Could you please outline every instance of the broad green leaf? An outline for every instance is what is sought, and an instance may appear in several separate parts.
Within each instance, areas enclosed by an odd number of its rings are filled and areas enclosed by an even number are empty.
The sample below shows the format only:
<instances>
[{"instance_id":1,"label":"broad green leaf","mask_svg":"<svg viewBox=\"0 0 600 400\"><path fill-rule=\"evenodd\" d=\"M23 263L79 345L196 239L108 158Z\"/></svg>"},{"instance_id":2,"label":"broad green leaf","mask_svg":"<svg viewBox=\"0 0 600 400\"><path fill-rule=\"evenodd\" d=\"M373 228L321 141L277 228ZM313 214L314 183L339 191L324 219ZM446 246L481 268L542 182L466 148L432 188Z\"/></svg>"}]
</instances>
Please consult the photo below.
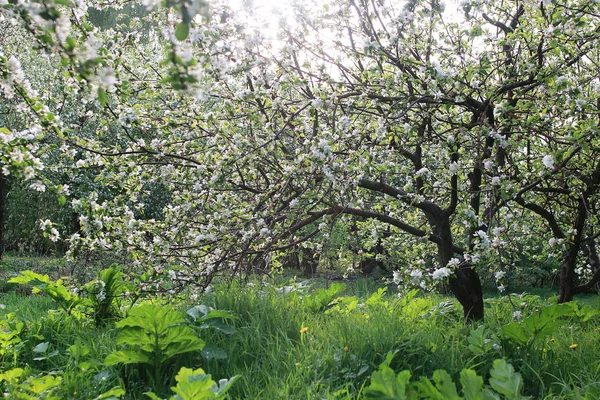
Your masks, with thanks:
<instances>
[{"instance_id":1,"label":"broad green leaf","mask_svg":"<svg viewBox=\"0 0 600 400\"><path fill-rule=\"evenodd\" d=\"M152 342L152 338L143 328L139 327L125 327L120 330L118 335L117 344L143 345L147 344Z\"/></svg>"},{"instance_id":2,"label":"broad green leaf","mask_svg":"<svg viewBox=\"0 0 600 400\"><path fill-rule=\"evenodd\" d=\"M98 99L101 105L104 106L106 105L108 100L107 97L106 91L102 88L98 88Z\"/></svg>"},{"instance_id":3,"label":"broad green leaf","mask_svg":"<svg viewBox=\"0 0 600 400\"><path fill-rule=\"evenodd\" d=\"M171 341L164 349L164 357L169 358L175 355L180 354L196 351L202 350L205 346L205 342L201 339L196 337L197 338L191 339L189 338L176 341Z\"/></svg>"},{"instance_id":4,"label":"broad green leaf","mask_svg":"<svg viewBox=\"0 0 600 400\"><path fill-rule=\"evenodd\" d=\"M32 350L35 353L46 353L49 347L50 343L48 342L42 342L35 346Z\"/></svg>"},{"instance_id":5,"label":"broad green leaf","mask_svg":"<svg viewBox=\"0 0 600 400\"><path fill-rule=\"evenodd\" d=\"M222 310L212 310L204 317L207 319L217 318L230 319L236 319L237 317L226 311Z\"/></svg>"},{"instance_id":6,"label":"broad green leaf","mask_svg":"<svg viewBox=\"0 0 600 400\"><path fill-rule=\"evenodd\" d=\"M62 379L60 376L48 375L38 377L31 377L26 380L21 386L26 389L36 394L41 394L54 388L60 385Z\"/></svg>"},{"instance_id":7,"label":"broad green leaf","mask_svg":"<svg viewBox=\"0 0 600 400\"><path fill-rule=\"evenodd\" d=\"M0 383L4 380L10 383L15 383L20 379L23 377L25 371L21 368L16 368L0 373Z\"/></svg>"},{"instance_id":8,"label":"broad green leaf","mask_svg":"<svg viewBox=\"0 0 600 400\"><path fill-rule=\"evenodd\" d=\"M407 370L403 371L396 375L392 369L387 366L382 365L378 371L373 372L370 386L365 389L364 393L366 398L377 399L397 399L401 400L407 398L406 393L409 383L411 375L410 371Z\"/></svg>"},{"instance_id":9,"label":"broad green leaf","mask_svg":"<svg viewBox=\"0 0 600 400\"><path fill-rule=\"evenodd\" d=\"M457 392L456 387L449 374L444 370L436 370L433 375L433 379L439 392L443 395L445 399L453 400L460 399Z\"/></svg>"},{"instance_id":10,"label":"broad green leaf","mask_svg":"<svg viewBox=\"0 0 600 400\"><path fill-rule=\"evenodd\" d=\"M153 361L148 353L132 350L121 350L111 354L107 356L104 362L104 365L109 366L121 363L123 364L142 363L151 364Z\"/></svg>"},{"instance_id":11,"label":"broad green leaf","mask_svg":"<svg viewBox=\"0 0 600 400\"><path fill-rule=\"evenodd\" d=\"M192 307L185 312L195 320L199 319L204 319L210 313L211 309L209 306L203 304Z\"/></svg>"},{"instance_id":12,"label":"broad green leaf","mask_svg":"<svg viewBox=\"0 0 600 400\"><path fill-rule=\"evenodd\" d=\"M478 376L476 372L470 369L463 369L460 374L460 382L462 386L462 392L466 400L478 400L482 399L483 393L483 377Z\"/></svg>"},{"instance_id":13,"label":"broad green leaf","mask_svg":"<svg viewBox=\"0 0 600 400\"><path fill-rule=\"evenodd\" d=\"M502 400L501 397L492 390L490 388L486 388L483 392L482 400Z\"/></svg>"},{"instance_id":14,"label":"broad green leaf","mask_svg":"<svg viewBox=\"0 0 600 400\"><path fill-rule=\"evenodd\" d=\"M193 370L188 368L182 367L176 377L177 385L171 388L176 395L180 396L181 400L198 400L215 398L216 394L214 390L210 390L217 384L212 380L210 375L206 375L202 369Z\"/></svg>"},{"instance_id":15,"label":"broad green leaf","mask_svg":"<svg viewBox=\"0 0 600 400\"><path fill-rule=\"evenodd\" d=\"M494 361L492 370L490 371L491 377L489 381L492 388L497 392L505 396L509 400L513 400L520 399L520 393L522 386L522 379L520 374L514 371L514 367L502 359L498 359Z\"/></svg>"},{"instance_id":16,"label":"broad green leaf","mask_svg":"<svg viewBox=\"0 0 600 400\"><path fill-rule=\"evenodd\" d=\"M202 328L206 328L211 327L216 329L223 333L228 335L232 334L236 332L235 328L226 324L226 323L219 319L207 319L203 325L199 327Z\"/></svg>"},{"instance_id":17,"label":"broad green leaf","mask_svg":"<svg viewBox=\"0 0 600 400\"><path fill-rule=\"evenodd\" d=\"M529 333L517 322L513 322L502 327L502 335L506 338L511 339L521 344L525 344L529 341L531 337Z\"/></svg>"},{"instance_id":18,"label":"broad green leaf","mask_svg":"<svg viewBox=\"0 0 600 400\"><path fill-rule=\"evenodd\" d=\"M233 383L241 376L237 375L228 379L222 379L218 382L216 387L213 387L212 391L216 389L216 391L220 397L226 392L230 389L233 384Z\"/></svg>"},{"instance_id":19,"label":"broad green leaf","mask_svg":"<svg viewBox=\"0 0 600 400\"><path fill-rule=\"evenodd\" d=\"M119 387L115 387L96 397L94 400L110 400L117 399L125 395L126 391L123 389Z\"/></svg>"},{"instance_id":20,"label":"broad green leaf","mask_svg":"<svg viewBox=\"0 0 600 400\"><path fill-rule=\"evenodd\" d=\"M201 353L203 357L209 360L212 359L227 359L228 357L227 353L221 348L218 346L214 344L208 344L202 349Z\"/></svg>"},{"instance_id":21,"label":"broad green leaf","mask_svg":"<svg viewBox=\"0 0 600 400\"><path fill-rule=\"evenodd\" d=\"M445 400L444 396L433 384L430 380L423 376L421 376L419 381L415 383L415 387L416 386L419 393L419 398L422 399L441 400Z\"/></svg>"},{"instance_id":22,"label":"broad green leaf","mask_svg":"<svg viewBox=\"0 0 600 400\"><path fill-rule=\"evenodd\" d=\"M189 33L189 27L190 29L189 23L181 22L177 24L175 35L178 40L181 41L185 40L188 37Z\"/></svg>"}]
</instances>

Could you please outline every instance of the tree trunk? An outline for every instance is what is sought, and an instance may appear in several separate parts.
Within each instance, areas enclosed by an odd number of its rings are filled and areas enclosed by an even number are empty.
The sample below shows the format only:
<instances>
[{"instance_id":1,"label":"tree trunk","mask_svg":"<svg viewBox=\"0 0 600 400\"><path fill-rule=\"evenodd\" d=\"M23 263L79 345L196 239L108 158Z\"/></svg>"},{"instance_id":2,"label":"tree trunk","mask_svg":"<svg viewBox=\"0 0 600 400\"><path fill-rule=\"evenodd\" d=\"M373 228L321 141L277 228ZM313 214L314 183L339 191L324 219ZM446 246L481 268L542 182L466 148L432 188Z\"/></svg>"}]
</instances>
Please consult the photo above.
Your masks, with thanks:
<instances>
[{"instance_id":1,"label":"tree trunk","mask_svg":"<svg viewBox=\"0 0 600 400\"><path fill-rule=\"evenodd\" d=\"M4 221L5 201L6 181L6 177L0 171L0 260L2 259L4 251Z\"/></svg>"},{"instance_id":2,"label":"tree trunk","mask_svg":"<svg viewBox=\"0 0 600 400\"><path fill-rule=\"evenodd\" d=\"M593 291L600 291L600 261L596 247L595 239L592 238L583 242L581 246L583 252L586 256L588 260L588 264L591 266L592 272L592 276L588 282L579 285L574 288L574 295L585 293Z\"/></svg>"},{"instance_id":3,"label":"tree trunk","mask_svg":"<svg viewBox=\"0 0 600 400\"><path fill-rule=\"evenodd\" d=\"M564 253L563 258L560 275L560 289L558 303L562 303L572 301L575 294L575 270L577 259L581 246L581 242L587 216L587 205L584 199L586 194L585 192L579 200L578 211L573 227L576 231L571 239L567 248Z\"/></svg>"},{"instance_id":4,"label":"tree trunk","mask_svg":"<svg viewBox=\"0 0 600 400\"><path fill-rule=\"evenodd\" d=\"M455 277L450 277L449 285L450 289L462 306L464 318L469 322L483 320L484 316L483 291L481 283L478 274L469 262L463 262L459 268L455 273Z\"/></svg>"},{"instance_id":5,"label":"tree trunk","mask_svg":"<svg viewBox=\"0 0 600 400\"><path fill-rule=\"evenodd\" d=\"M571 245L565 252L561 266L560 277L560 288L558 300L558 303L565 303L573 300L575 282L575 266L577 257L578 249L574 249L575 245Z\"/></svg>"},{"instance_id":6,"label":"tree trunk","mask_svg":"<svg viewBox=\"0 0 600 400\"><path fill-rule=\"evenodd\" d=\"M470 263L463 261L451 277L449 281L449 288L462 306L464 317L467 322L479 321L484 319L483 290L478 274ZM436 230L441 240L438 246L439 257L441 266L446 266L450 260L454 255L454 249L449 220L446 218L436 224Z\"/></svg>"}]
</instances>

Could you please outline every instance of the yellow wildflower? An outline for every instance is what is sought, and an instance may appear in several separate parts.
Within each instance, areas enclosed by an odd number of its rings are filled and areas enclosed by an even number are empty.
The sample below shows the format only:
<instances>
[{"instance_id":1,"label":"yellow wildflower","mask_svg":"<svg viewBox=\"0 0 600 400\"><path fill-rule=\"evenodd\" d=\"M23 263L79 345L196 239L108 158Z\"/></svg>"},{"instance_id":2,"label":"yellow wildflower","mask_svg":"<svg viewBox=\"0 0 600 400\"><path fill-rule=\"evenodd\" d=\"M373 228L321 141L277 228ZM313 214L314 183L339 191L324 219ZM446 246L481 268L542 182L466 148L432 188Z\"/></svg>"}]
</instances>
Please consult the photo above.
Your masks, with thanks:
<instances>
[{"instance_id":1,"label":"yellow wildflower","mask_svg":"<svg viewBox=\"0 0 600 400\"><path fill-rule=\"evenodd\" d=\"M575 349L578 347L578 344L573 344L569 346L569 348L574 350Z\"/></svg>"},{"instance_id":2,"label":"yellow wildflower","mask_svg":"<svg viewBox=\"0 0 600 400\"><path fill-rule=\"evenodd\" d=\"M301 327L300 334L302 334L302 335L306 333L307 333L308 329L308 327L303 327L302 329Z\"/></svg>"}]
</instances>

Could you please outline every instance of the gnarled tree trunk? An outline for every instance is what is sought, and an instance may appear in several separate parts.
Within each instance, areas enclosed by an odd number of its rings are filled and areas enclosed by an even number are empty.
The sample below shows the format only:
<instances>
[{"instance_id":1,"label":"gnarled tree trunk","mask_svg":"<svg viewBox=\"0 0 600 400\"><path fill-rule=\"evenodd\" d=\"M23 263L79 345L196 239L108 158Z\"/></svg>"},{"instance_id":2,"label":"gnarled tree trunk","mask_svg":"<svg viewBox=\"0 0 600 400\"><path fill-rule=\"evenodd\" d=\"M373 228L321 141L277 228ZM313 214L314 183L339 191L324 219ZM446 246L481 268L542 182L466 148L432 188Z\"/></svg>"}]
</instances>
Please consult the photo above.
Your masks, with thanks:
<instances>
[{"instance_id":1,"label":"gnarled tree trunk","mask_svg":"<svg viewBox=\"0 0 600 400\"><path fill-rule=\"evenodd\" d=\"M462 306L465 320L469 322L483 320L484 316L483 291L480 279L477 273L470 262L463 261L458 268L450 278L449 283L449 288ZM448 217L437 217L429 220L435 223L435 230L440 240L438 244L439 259L441 266L447 266L448 262L454 257L454 249L450 222Z\"/></svg>"}]
</instances>

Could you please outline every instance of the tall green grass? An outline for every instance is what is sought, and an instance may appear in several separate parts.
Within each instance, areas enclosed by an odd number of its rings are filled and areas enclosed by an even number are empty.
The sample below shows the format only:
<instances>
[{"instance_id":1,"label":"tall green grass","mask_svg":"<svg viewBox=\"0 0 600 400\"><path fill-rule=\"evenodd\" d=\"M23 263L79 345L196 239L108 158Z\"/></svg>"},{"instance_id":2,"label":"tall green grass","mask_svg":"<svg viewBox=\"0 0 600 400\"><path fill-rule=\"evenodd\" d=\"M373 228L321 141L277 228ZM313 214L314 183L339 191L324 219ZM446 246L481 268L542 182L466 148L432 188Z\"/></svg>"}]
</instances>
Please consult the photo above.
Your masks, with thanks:
<instances>
[{"instance_id":1,"label":"tall green grass","mask_svg":"<svg viewBox=\"0 0 600 400\"><path fill-rule=\"evenodd\" d=\"M370 376L390 351L397 351L392 366L396 371L407 369L414 375L431 377L436 369L445 369L456 381L462 368L473 368L486 379L494 359L505 358L523 377L525 394L533 398L564 399L600 399L600 321L593 319L586 322L569 321L549 336L539 339L534 351L516 346L502 339L502 327L513 321L514 306L526 317L550 302L547 298L532 295L492 298L486 301L486 320L483 326L487 350L478 353L469 339L480 325L466 326L459 308L451 298L432 294L420 294L409 300L391 293L367 305L367 300L380 285L367 280L351 283L334 303L319 311L307 306L306 298L315 290L285 292L272 285L217 287L213 292L197 300L179 299L176 304L184 312L188 307L202 303L234 314L237 318L231 322L237 331L229 336L212 329L201 330L202 339L223 349L228 357L224 359L207 359L196 353L183 355L174 360L164 377L167 386L181 366L202 368L216 380L241 375L228 394L234 399L359 399L362 388L369 384ZM4 304L0 317L5 318L11 313L27 323L25 343L20 351L18 362L38 373L58 372L63 378L58 398L73 399L92 399L115 385L127 388L127 398L145 398L142 393L150 389L145 376L134 366L105 367L102 360L117 348L115 327L96 328L91 319L71 317L51 311L53 304L49 298L37 295L23 296L16 293L0 294L0 304ZM41 342L49 342L48 352L58 350L56 355L40 361L33 349ZM597 297L589 297L586 303L598 307ZM328 282L318 281L314 287L327 288ZM352 296L356 297L354 306L350 306ZM2 369L10 367L5 360Z\"/></svg>"}]
</instances>

